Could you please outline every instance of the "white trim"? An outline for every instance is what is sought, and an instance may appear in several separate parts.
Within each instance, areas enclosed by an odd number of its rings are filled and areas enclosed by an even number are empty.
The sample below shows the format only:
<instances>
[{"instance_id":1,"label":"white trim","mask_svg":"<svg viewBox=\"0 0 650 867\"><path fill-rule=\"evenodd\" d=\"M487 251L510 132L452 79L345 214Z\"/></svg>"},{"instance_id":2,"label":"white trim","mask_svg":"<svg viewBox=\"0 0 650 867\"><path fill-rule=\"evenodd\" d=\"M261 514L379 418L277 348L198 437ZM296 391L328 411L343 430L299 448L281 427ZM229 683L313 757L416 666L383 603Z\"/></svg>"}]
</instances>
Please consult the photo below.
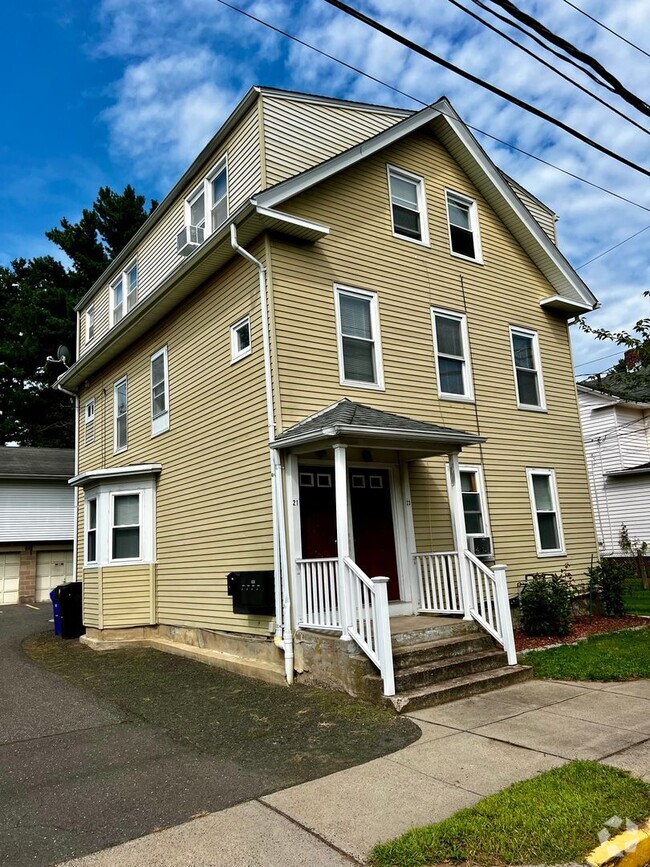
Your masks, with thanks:
<instances>
[{"instance_id":1,"label":"white trim","mask_svg":"<svg viewBox=\"0 0 650 867\"><path fill-rule=\"evenodd\" d=\"M334 296L339 364L340 384L351 387L378 390L385 390L383 375L383 367L378 304L378 293L336 283L334 283ZM370 315L372 336L369 342L373 343L374 354L375 382L367 382L345 379L342 325L341 320L339 298L341 294L352 296L370 301Z\"/></svg>"},{"instance_id":2,"label":"white trim","mask_svg":"<svg viewBox=\"0 0 650 867\"><path fill-rule=\"evenodd\" d=\"M96 399L93 397L86 402L84 406L84 445L91 445L94 441L94 424L96 412Z\"/></svg>"},{"instance_id":3,"label":"white trim","mask_svg":"<svg viewBox=\"0 0 650 867\"><path fill-rule=\"evenodd\" d=\"M98 530L99 506L98 497L96 494L85 499L84 507L84 566L89 567L97 566L98 562ZM95 558L91 560L88 557L88 536L90 532L94 532L95 544ZM95 528L89 528L89 519L90 503L95 503Z\"/></svg>"},{"instance_id":4,"label":"white trim","mask_svg":"<svg viewBox=\"0 0 650 867\"><path fill-rule=\"evenodd\" d=\"M449 246L451 255L462 260L479 264L483 264L482 248L480 234L477 202L472 198L445 187L445 208L446 212ZM474 246L475 256L471 257L454 251L453 247L451 231L451 224L449 212L450 199L461 205L468 207L468 217Z\"/></svg>"},{"instance_id":5,"label":"white trim","mask_svg":"<svg viewBox=\"0 0 650 867\"><path fill-rule=\"evenodd\" d=\"M113 280L110 285L110 313L111 327L117 325L136 306L138 298L138 263L137 258L132 258ZM135 279L135 292L130 294L129 289L129 273L135 269L136 274ZM121 287L121 296L119 304L116 303L116 291L119 284ZM134 293L135 297L130 300Z\"/></svg>"},{"instance_id":6,"label":"white trim","mask_svg":"<svg viewBox=\"0 0 650 867\"><path fill-rule=\"evenodd\" d=\"M127 376L123 376L113 384L113 453L117 454L127 450L128 444L128 385ZM125 411L123 415L125 419L125 444L118 446L118 411L117 390L122 384L125 386Z\"/></svg>"},{"instance_id":7,"label":"white trim","mask_svg":"<svg viewBox=\"0 0 650 867\"><path fill-rule=\"evenodd\" d=\"M551 468L535 468L527 467L526 472L537 554L538 557L549 557L566 556L561 515L556 480L555 470ZM554 508L552 512L545 511L543 514L554 513L556 518L556 526L560 547L553 549L542 549L537 518L538 512L534 494L533 479L534 475L549 477L549 487Z\"/></svg>"},{"instance_id":8,"label":"white trim","mask_svg":"<svg viewBox=\"0 0 650 867\"><path fill-rule=\"evenodd\" d=\"M108 492L110 506L109 517L109 544L108 563L111 565L124 565L144 562L142 557L143 545L143 538L142 520L143 514L142 491L137 489L131 490L112 490ZM118 528L134 528L136 526L138 530L138 557L119 558L114 556L113 547L113 531ZM115 501L116 497L124 497L126 496L137 496L138 500L138 520L137 524L119 525L115 525Z\"/></svg>"},{"instance_id":9,"label":"white trim","mask_svg":"<svg viewBox=\"0 0 650 867\"><path fill-rule=\"evenodd\" d=\"M85 344L91 343L95 337L95 304L91 303L85 312Z\"/></svg>"},{"instance_id":10,"label":"white trim","mask_svg":"<svg viewBox=\"0 0 650 867\"><path fill-rule=\"evenodd\" d=\"M97 504L96 517L96 559L91 565L86 559L87 510L84 514L84 565L94 568L108 565L115 566L151 563L155 562L155 477L150 472L147 477L138 479L128 478L128 471L133 468L122 468L125 478L101 478L96 475L94 479L89 479L85 497L87 503L94 498ZM135 495L139 497L138 516L140 533L138 558L112 558L112 535L114 515L114 498L121 495Z\"/></svg>"},{"instance_id":11,"label":"white trim","mask_svg":"<svg viewBox=\"0 0 650 867\"><path fill-rule=\"evenodd\" d=\"M228 222L230 215L229 177L228 156L225 152L209 171L205 173L201 180L192 187L190 193L184 198L184 227L195 226L203 229L203 238L201 243L207 240L209 236L221 230ZM212 212L215 205L212 196L212 181L224 170L226 177L226 217L219 225L212 227ZM191 209L193 204L203 195L203 220L196 224L191 223Z\"/></svg>"},{"instance_id":12,"label":"white trim","mask_svg":"<svg viewBox=\"0 0 650 867\"><path fill-rule=\"evenodd\" d=\"M150 405L151 409L152 437L156 436L169 430L170 422L169 383L168 360L168 347L166 345L150 356ZM165 404L165 410L156 416L154 413L154 398L153 365L155 360L162 356L163 360L163 381Z\"/></svg>"},{"instance_id":13,"label":"white trim","mask_svg":"<svg viewBox=\"0 0 650 867\"><path fill-rule=\"evenodd\" d=\"M518 409L529 411L547 412L547 410L539 344L538 332L534 330L512 325L509 328L511 356L513 367L515 390ZM517 375L517 367L515 357L513 335L526 337L532 339L533 355L535 364L535 368L538 396L540 401L539 405L528 404L522 403L520 399Z\"/></svg>"},{"instance_id":14,"label":"white trim","mask_svg":"<svg viewBox=\"0 0 650 867\"><path fill-rule=\"evenodd\" d=\"M252 351L252 342L251 323L250 316L246 315L233 324L230 329L231 357L231 365L250 355ZM248 344L242 351L238 347L238 332L244 325L248 325Z\"/></svg>"},{"instance_id":15,"label":"white trim","mask_svg":"<svg viewBox=\"0 0 650 867\"><path fill-rule=\"evenodd\" d=\"M127 478L135 476L159 475L162 469L162 464L135 464L126 466L108 468L86 471L75 476L68 481L69 485L77 487L84 487L100 483L111 480L118 480L122 478Z\"/></svg>"},{"instance_id":16,"label":"white trim","mask_svg":"<svg viewBox=\"0 0 650 867\"><path fill-rule=\"evenodd\" d=\"M281 211L270 208L259 206L255 206L255 212L261 217L273 220L277 220L288 225L308 230L322 236L326 236L330 234L330 228L321 223Z\"/></svg>"},{"instance_id":17,"label":"white trim","mask_svg":"<svg viewBox=\"0 0 650 867\"><path fill-rule=\"evenodd\" d=\"M474 402L474 395L467 318L466 314L431 306L431 315L438 396L443 399L465 402ZM448 318L459 322L463 347L462 366L464 394L458 394L442 391L439 363L440 354L438 347L436 329L436 316ZM456 360L461 360L460 357L452 357ZM448 357L443 353L443 357Z\"/></svg>"},{"instance_id":18,"label":"white trim","mask_svg":"<svg viewBox=\"0 0 650 867\"><path fill-rule=\"evenodd\" d=\"M481 464L464 464L459 461L458 468L459 474L466 472L471 472L476 474L478 479L477 491L479 498L484 529L483 533L468 533L465 524L465 538L478 537L488 536L494 549L486 493L485 481L483 467ZM446 465L446 477L449 499L451 504L451 481L449 471L449 464ZM463 494L462 485L459 485L460 491L460 498L463 509L463 520L464 518L464 503L462 497Z\"/></svg>"},{"instance_id":19,"label":"white trim","mask_svg":"<svg viewBox=\"0 0 650 867\"><path fill-rule=\"evenodd\" d=\"M388 194L392 233L394 237L424 246L430 247L427 207L426 202L425 182L423 177L410 172L392 164L386 164L388 187ZM414 184L416 188L418 214L420 222L420 238L411 237L402 233L395 228L393 205L393 196L391 184L391 177L401 178Z\"/></svg>"}]
</instances>

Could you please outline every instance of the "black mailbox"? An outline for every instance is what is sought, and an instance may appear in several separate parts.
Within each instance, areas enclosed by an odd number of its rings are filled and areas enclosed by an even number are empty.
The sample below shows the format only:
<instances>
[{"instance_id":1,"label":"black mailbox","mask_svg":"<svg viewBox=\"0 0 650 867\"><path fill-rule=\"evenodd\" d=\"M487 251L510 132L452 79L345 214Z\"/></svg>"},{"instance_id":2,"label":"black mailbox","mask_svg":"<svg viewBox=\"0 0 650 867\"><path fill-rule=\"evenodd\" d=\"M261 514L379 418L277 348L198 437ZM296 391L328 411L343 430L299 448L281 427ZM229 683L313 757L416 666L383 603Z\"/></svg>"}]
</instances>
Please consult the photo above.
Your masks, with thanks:
<instances>
[{"instance_id":1,"label":"black mailbox","mask_svg":"<svg viewBox=\"0 0 650 867\"><path fill-rule=\"evenodd\" d=\"M230 572L227 577L228 594L233 598L233 611L238 614L271 615L275 613L274 571L264 571Z\"/></svg>"}]
</instances>

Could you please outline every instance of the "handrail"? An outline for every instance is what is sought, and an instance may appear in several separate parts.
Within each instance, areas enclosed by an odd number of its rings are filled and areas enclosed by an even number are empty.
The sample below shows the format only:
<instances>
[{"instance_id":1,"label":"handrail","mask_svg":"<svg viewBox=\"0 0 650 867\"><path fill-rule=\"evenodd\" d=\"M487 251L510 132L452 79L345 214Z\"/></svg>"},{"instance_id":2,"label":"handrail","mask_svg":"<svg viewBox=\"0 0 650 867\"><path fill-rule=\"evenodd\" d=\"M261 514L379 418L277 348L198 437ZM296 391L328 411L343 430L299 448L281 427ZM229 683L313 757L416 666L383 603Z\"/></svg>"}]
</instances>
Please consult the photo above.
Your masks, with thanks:
<instances>
[{"instance_id":1,"label":"handrail","mask_svg":"<svg viewBox=\"0 0 650 867\"><path fill-rule=\"evenodd\" d=\"M470 551L465 550L464 554L468 564L470 593L469 610L472 617L503 646L506 652L509 665L517 665L517 659L508 592L505 565L496 565L490 569Z\"/></svg>"}]
</instances>

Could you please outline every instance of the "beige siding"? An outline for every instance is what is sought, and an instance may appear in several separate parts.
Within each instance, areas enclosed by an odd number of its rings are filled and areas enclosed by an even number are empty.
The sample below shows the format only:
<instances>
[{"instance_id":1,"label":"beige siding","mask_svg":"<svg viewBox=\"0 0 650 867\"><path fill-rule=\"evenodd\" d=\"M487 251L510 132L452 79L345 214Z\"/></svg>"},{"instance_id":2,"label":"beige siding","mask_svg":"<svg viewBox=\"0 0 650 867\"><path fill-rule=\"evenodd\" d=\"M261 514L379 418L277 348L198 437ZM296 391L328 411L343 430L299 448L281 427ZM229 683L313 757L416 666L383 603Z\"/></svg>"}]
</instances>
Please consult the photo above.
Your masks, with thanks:
<instances>
[{"instance_id":1,"label":"beige siding","mask_svg":"<svg viewBox=\"0 0 650 867\"><path fill-rule=\"evenodd\" d=\"M87 627L101 628L100 611L100 592L99 569L85 569L77 573L82 576L83 586L83 623Z\"/></svg>"},{"instance_id":2,"label":"beige siding","mask_svg":"<svg viewBox=\"0 0 650 867\"><path fill-rule=\"evenodd\" d=\"M143 240L134 255L138 265L138 297L143 298L153 290L184 261L177 253L176 242L177 235L184 224L184 200L225 154L228 160L228 181L229 213L234 212L261 187L259 118L257 106L255 104L248 112L211 159L199 170L175 203ZM110 279L106 284L80 313L82 354L87 348L85 341L85 312L92 302L95 306L95 341L101 338L110 328Z\"/></svg>"},{"instance_id":3,"label":"beige siding","mask_svg":"<svg viewBox=\"0 0 650 867\"><path fill-rule=\"evenodd\" d=\"M266 94L263 98L264 128L266 171L266 186L271 186L311 167L375 135L393 125L404 117L404 113L342 106L297 100Z\"/></svg>"},{"instance_id":4,"label":"beige siding","mask_svg":"<svg viewBox=\"0 0 650 867\"><path fill-rule=\"evenodd\" d=\"M232 570L269 569L273 567L269 460L267 442L262 343L257 270L239 258L174 312L168 320L90 382L81 396L81 404L94 395L97 401L94 444L80 447L80 470L144 463L161 463L163 468L157 486L157 545L156 604L160 623L266 634L270 620L233 614L231 598L227 595L226 576ZM164 345L168 345L170 408L170 431L151 438L149 356ZM113 455L113 383L126 373L128 381L128 448L124 453ZM251 316L252 354L231 365L230 326L246 314ZM251 251L263 257L263 244Z\"/></svg>"},{"instance_id":5,"label":"beige siding","mask_svg":"<svg viewBox=\"0 0 650 867\"><path fill-rule=\"evenodd\" d=\"M553 243L557 244L556 225L556 216L541 205L539 201L518 184L506 177L505 179L513 191L538 223Z\"/></svg>"},{"instance_id":6,"label":"beige siding","mask_svg":"<svg viewBox=\"0 0 650 867\"><path fill-rule=\"evenodd\" d=\"M154 586L154 564L106 567L102 568L102 606L103 628L114 628L147 625L154 622L152 607L152 586Z\"/></svg>"},{"instance_id":7,"label":"beige siding","mask_svg":"<svg viewBox=\"0 0 650 867\"><path fill-rule=\"evenodd\" d=\"M582 573L596 547L579 424L566 323L539 308L539 301L553 290L440 144L425 132L415 134L290 202L285 210L329 224L332 234L310 249L275 240L272 265L283 424L285 428L342 397L447 426L480 433L488 438L486 446L463 451L463 461L484 464L489 511L497 558L508 565L512 586L530 571L556 569L568 560L577 575ZM378 292L386 391L340 386L339 379L333 286L337 282ZM467 312L476 404L440 400L437 396L430 305ZM392 237L386 174L387 162L425 177L431 248ZM555 467L567 550L566 558L537 558L525 467ZM449 516L442 458L412 467L418 546L447 548L450 541ZM511 324L538 330L548 412L518 411L508 329ZM450 256L445 209L445 187L477 199L484 260L483 266Z\"/></svg>"}]
</instances>

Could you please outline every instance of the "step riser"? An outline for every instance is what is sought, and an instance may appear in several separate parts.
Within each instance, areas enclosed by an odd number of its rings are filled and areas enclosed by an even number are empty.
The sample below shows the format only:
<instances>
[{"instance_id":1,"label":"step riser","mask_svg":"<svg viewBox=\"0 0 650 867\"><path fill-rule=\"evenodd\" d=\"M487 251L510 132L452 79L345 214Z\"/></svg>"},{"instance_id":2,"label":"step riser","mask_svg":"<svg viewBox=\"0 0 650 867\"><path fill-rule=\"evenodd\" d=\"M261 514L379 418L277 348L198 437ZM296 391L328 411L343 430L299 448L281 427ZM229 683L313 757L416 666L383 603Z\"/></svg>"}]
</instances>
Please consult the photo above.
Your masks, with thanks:
<instances>
[{"instance_id":1,"label":"step riser","mask_svg":"<svg viewBox=\"0 0 650 867\"><path fill-rule=\"evenodd\" d=\"M464 677L477 673L501 668L507 664L507 658L505 653L495 651L483 657L476 659L466 659L461 656L456 659L450 659L446 665L422 670L404 670L396 674L396 687L398 694L408 690L415 689L429 685L442 683L453 678Z\"/></svg>"},{"instance_id":2,"label":"step riser","mask_svg":"<svg viewBox=\"0 0 650 867\"><path fill-rule=\"evenodd\" d=\"M469 636L461 642L456 643L444 644L438 647L430 647L414 645L411 649L404 653L396 654L394 658L395 669L396 673L409 668L444 659L449 659L465 655L494 649L495 643L490 636L485 635Z\"/></svg>"},{"instance_id":3,"label":"step riser","mask_svg":"<svg viewBox=\"0 0 650 867\"><path fill-rule=\"evenodd\" d=\"M473 621L465 621L459 618L456 623L430 627L422 630L422 628L404 632L396 633L392 635L392 643L394 647L400 647L419 644L432 641L464 635L478 635L482 634L481 628Z\"/></svg>"},{"instance_id":4,"label":"step riser","mask_svg":"<svg viewBox=\"0 0 650 867\"><path fill-rule=\"evenodd\" d=\"M466 683L453 685L448 689L436 691L429 695L425 695L409 697L405 696L383 697L383 703L394 708L399 713L408 713L422 708L438 706L452 701L477 695L512 685L531 679L533 675L532 669L528 667L513 668L508 674L501 673L492 678L475 681L470 680Z\"/></svg>"}]
</instances>

